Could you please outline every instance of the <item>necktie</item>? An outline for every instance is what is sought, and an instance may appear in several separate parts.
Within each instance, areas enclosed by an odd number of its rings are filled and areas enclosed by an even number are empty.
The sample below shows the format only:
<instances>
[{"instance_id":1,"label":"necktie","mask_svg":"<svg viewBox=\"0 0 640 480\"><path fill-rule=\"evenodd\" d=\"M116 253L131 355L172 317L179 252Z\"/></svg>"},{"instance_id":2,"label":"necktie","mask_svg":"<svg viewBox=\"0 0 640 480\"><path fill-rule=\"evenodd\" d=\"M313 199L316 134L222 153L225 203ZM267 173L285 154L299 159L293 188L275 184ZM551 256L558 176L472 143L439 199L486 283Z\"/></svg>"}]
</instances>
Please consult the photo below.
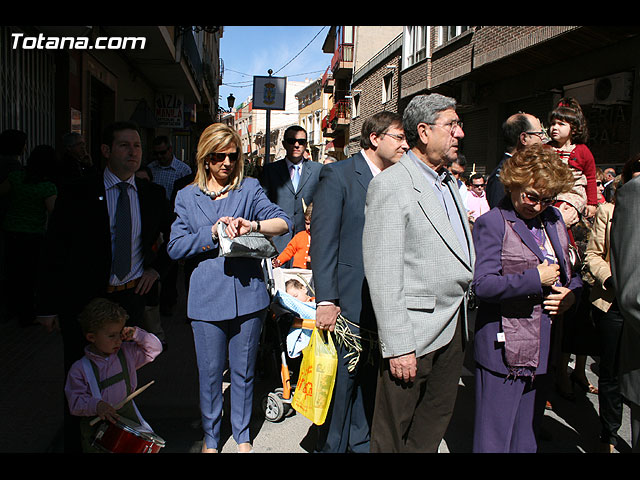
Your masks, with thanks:
<instances>
[{"instance_id":1,"label":"necktie","mask_svg":"<svg viewBox=\"0 0 640 480\"><path fill-rule=\"evenodd\" d=\"M294 189L294 191L297 191L298 185L300 178L300 165L294 165L293 168L294 169L293 174L292 182Z\"/></svg>"},{"instance_id":2,"label":"necktie","mask_svg":"<svg viewBox=\"0 0 640 480\"><path fill-rule=\"evenodd\" d=\"M121 281L131 271L131 234L132 230L131 221L130 202L127 188L129 184L125 182L120 182L117 185L120 190L116 206L115 219L115 234L114 253L112 265L113 272Z\"/></svg>"}]
</instances>

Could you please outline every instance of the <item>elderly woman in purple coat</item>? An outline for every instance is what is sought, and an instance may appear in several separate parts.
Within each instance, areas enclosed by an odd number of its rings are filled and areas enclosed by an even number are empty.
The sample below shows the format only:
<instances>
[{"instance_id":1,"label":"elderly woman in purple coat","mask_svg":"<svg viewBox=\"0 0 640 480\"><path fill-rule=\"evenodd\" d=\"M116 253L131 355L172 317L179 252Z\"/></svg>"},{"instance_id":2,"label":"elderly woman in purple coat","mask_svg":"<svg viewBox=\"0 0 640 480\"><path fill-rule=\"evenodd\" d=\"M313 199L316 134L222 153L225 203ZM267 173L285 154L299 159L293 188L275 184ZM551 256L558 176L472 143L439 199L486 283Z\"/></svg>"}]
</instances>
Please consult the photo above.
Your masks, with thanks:
<instances>
[{"instance_id":1,"label":"elderly woman in purple coat","mask_svg":"<svg viewBox=\"0 0 640 480\"><path fill-rule=\"evenodd\" d=\"M543 145L536 145L518 152L505 161L500 177L507 193L499 205L477 219L474 227L473 238L477 254L473 286L479 304L474 342L476 366L476 402L473 452L536 452L535 424L544 411L545 400L543 391L548 373L552 323L575 303L582 285L580 277L571 268L567 229L558 210L552 206L558 194L569 191L574 181L570 171L553 150Z\"/></svg>"}]
</instances>

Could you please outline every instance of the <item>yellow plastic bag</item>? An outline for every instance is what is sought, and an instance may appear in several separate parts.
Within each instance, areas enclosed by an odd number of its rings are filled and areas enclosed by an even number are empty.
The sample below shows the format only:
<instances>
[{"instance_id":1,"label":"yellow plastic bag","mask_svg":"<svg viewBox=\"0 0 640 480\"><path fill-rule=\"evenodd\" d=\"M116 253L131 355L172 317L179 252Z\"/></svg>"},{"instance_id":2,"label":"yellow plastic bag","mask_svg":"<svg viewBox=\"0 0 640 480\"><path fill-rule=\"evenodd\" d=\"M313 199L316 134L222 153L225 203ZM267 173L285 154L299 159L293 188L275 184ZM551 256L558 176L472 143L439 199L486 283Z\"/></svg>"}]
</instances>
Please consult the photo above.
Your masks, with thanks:
<instances>
[{"instance_id":1,"label":"yellow plastic bag","mask_svg":"<svg viewBox=\"0 0 640 480\"><path fill-rule=\"evenodd\" d=\"M335 381L338 360L337 353L330 334L314 327L309 343L302 353L303 357L300 368L298 380L292 401L292 407L315 424L320 425L324 423L330 404Z\"/></svg>"}]
</instances>

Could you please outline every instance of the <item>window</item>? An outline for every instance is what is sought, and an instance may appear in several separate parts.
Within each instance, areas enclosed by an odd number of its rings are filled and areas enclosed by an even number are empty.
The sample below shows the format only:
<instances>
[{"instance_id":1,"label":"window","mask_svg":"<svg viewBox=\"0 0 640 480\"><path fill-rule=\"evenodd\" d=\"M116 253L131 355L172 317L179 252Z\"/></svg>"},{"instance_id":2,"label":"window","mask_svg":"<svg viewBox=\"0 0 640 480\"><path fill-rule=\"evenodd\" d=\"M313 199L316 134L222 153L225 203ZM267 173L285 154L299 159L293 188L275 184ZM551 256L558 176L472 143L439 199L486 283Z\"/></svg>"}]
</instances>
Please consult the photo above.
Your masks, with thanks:
<instances>
[{"instance_id":1,"label":"window","mask_svg":"<svg viewBox=\"0 0 640 480\"><path fill-rule=\"evenodd\" d=\"M429 56L429 26L404 26L403 43L403 68L406 68L425 59Z\"/></svg>"},{"instance_id":2,"label":"window","mask_svg":"<svg viewBox=\"0 0 640 480\"><path fill-rule=\"evenodd\" d=\"M440 29L440 33L438 41L438 46L451 40L460 35L466 31L470 29L470 26L441 26Z\"/></svg>"},{"instance_id":3,"label":"window","mask_svg":"<svg viewBox=\"0 0 640 480\"><path fill-rule=\"evenodd\" d=\"M382 103L385 103L392 99L393 93L392 86L393 88L393 73L389 73L383 77L382 94Z\"/></svg>"},{"instance_id":4,"label":"window","mask_svg":"<svg viewBox=\"0 0 640 480\"><path fill-rule=\"evenodd\" d=\"M354 93L352 97L352 117L356 117L360 115L360 108L359 110L360 104L360 93Z\"/></svg>"}]
</instances>

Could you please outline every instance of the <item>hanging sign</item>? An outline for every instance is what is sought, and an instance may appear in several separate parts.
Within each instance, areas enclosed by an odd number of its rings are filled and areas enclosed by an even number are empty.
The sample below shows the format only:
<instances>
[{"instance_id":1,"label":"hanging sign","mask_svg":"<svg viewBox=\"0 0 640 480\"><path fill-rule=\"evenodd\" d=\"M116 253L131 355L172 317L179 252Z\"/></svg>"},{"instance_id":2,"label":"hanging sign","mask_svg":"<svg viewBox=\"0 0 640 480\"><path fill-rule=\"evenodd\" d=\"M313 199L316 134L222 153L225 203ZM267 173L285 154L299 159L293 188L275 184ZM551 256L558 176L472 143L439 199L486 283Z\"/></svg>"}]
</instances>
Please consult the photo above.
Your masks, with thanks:
<instances>
[{"instance_id":1,"label":"hanging sign","mask_svg":"<svg viewBox=\"0 0 640 480\"><path fill-rule=\"evenodd\" d=\"M286 77L258 76L254 76L253 91L253 109L285 110L286 90Z\"/></svg>"}]
</instances>

